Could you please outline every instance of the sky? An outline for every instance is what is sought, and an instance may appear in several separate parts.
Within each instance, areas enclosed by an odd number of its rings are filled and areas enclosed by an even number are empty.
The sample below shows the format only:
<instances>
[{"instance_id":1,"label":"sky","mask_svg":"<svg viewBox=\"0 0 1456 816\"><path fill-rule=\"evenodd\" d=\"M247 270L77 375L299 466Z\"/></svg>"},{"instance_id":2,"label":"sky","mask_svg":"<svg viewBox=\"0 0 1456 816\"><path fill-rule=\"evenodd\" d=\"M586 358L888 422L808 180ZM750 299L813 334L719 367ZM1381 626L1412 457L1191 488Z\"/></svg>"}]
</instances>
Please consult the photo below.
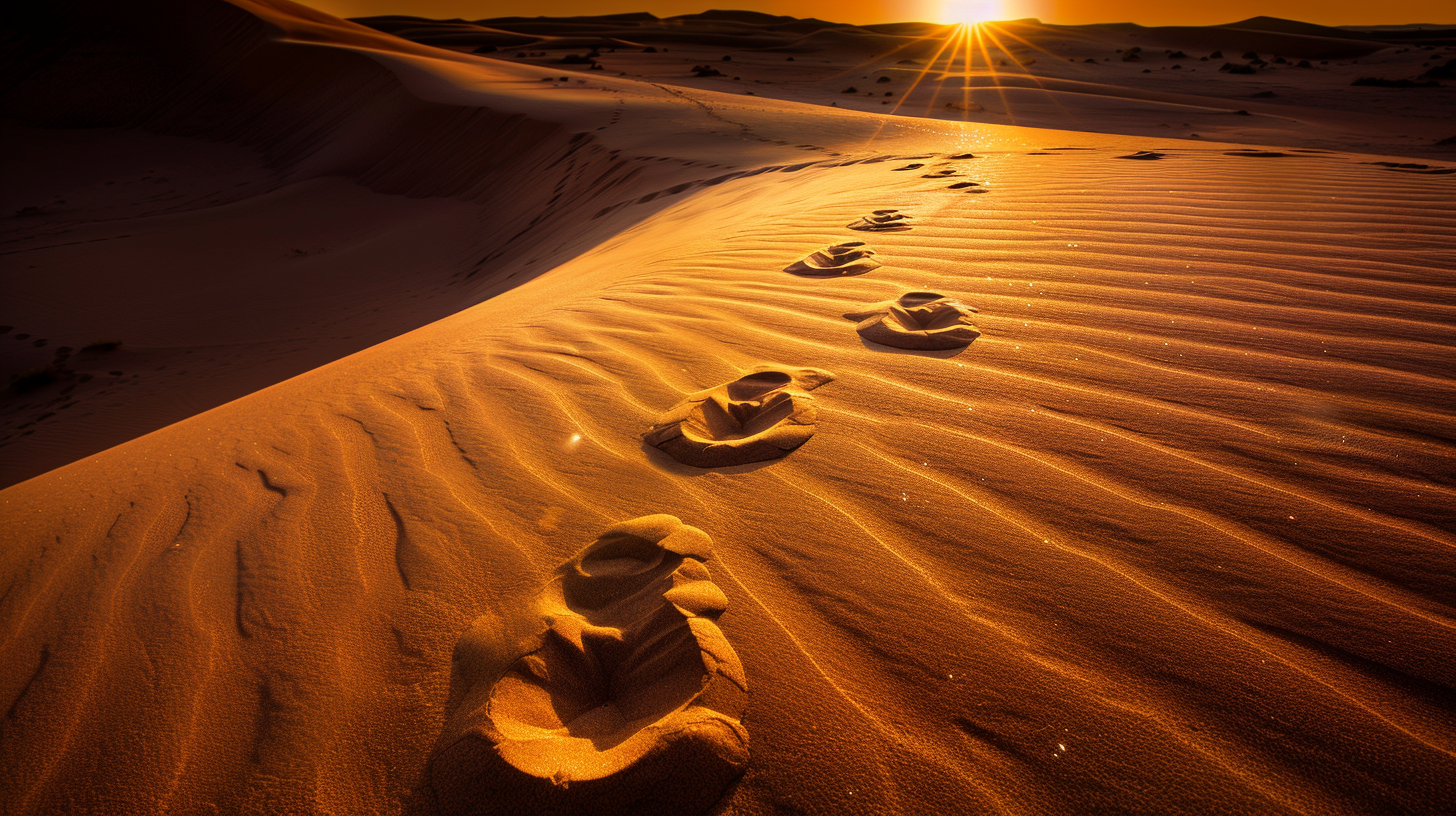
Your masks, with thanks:
<instances>
[{"instance_id":1,"label":"sky","mask_svg":"<svg viewBox=\"0 0 1456 816\"><path fill-rule=\"evenodd\" d=\"M965 18L1002 19L1036 17L1048 23L1075 24L1130 21L1147 25L1212 25L1266 15L1328 25L1431 23L1456 23L1456 4L1449 0L1239 0L1228 2L1187 3L1162 0L363 0L302 0L305 4L336 15L348 17L387 14L406 14L426 17L475 19L504 16L563 16L648 11L662 17L703 11L712 8L733 8L859 24L921 20L957 23Z\"/></svg>"}]
</instances>

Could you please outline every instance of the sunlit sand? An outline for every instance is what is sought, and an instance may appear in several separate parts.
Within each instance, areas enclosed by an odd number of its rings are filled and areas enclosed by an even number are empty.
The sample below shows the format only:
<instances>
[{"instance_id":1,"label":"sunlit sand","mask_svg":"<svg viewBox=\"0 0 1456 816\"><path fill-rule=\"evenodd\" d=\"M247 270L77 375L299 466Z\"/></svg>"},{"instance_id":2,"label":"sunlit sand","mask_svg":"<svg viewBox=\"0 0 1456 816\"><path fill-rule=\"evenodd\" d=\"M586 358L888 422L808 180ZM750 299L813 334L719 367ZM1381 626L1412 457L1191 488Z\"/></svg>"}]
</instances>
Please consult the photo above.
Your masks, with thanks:
<instances>
[{"instance_id":1,"label":"sunlit sand","mask_svg":"<svg viewBox=\"0 0 1456 816\"><path fill-rule=\"evenodd\" d=\"M1334 37L1282 21L1219 29L1073 28L1006 20L998 3L952 3L937 23L855 28L724 11L675 21L344 21L280 0L37 6L10 42L24 71L4 93L8 145L0 348L14 376L0 414L1 809L8 813L503 813L645 814L1440 813L1456 810L1456 298L1456 158L1452 87L1351 86L1362 74L1413 81L1456 57L1452 44Z\"/></svg>"}]
</instances>

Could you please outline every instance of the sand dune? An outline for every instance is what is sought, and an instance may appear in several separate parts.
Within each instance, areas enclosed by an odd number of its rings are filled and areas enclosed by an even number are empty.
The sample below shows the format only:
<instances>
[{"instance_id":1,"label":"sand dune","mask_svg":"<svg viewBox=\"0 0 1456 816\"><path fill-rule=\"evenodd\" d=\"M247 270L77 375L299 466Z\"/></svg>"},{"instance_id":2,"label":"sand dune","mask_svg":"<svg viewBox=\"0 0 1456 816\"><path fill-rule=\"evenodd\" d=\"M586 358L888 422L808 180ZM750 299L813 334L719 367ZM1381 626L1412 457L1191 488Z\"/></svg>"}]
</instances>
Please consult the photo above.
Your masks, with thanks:
<instances>
[{"instance_id":1,"label":"sand dune","mask_svg":"<svg viewBox=\"0 0 1456 816\"><path fill-rule=\"evenodd\" d=\"M128 342L94 356L160 354L166 343L119 334L153 324L179 354L213 344L230 350L193 367L227 386L182 419L0 490L1 801L14 813L82 812L1437 813L1456 810L1456 613L1456 300L1456 181L1436 159L1316 150L1278 141L1218 143L897 117L606 76L543 80L566 70L429 48L282 2L147 5L189 34L187 83L164 94L110 97L49 61L9 93L23 139L78 148L87 171L173 155L182 183L150 202L140 186L75 195L76 211L7 219L6 243L59 282L6 261L11 349L93 325ZM111 410L76 349L63 379L6 404L63 448ZM95 3L84 46L97 60L137 53L136 24ZM352 246L347 262L288 277L288 242L317 235ZM321 362L269 341L334 312L350 342L315 343ZM114 238L46 259L39 246L110 235L146 236L137 251ZM296 223L297 236L228 267L228 255ZM38 431L0 449L13 474L40 448ZM131 282L108 289L79 273L107 260ZM109 307L134 321L92 325Z\"/></svg>"},{"instance_id":2,"label":"sand dune","mask_svg":"<svg viewBox=\"0 0 1456 816\"><path fill-rule=\"evenodd\" d=\"M566 19L504 18L470 23L411 20L406 28L392 18L359 21L418 40L464 50L493 41L491 31L507 30L538 39L491 54L492 61L553 67L569 56L581 62L564 68L683 86L911 116L1185 139L1205 139L1453 159L1451 109L1456 101L1450 82L1419 88L1351 87L1362 76L1412 81L1456 56L1456 28L1436 26L1335 28L1264 17L1208 27L1144 27L1132 23L1060 27L1031 19L995 23L949 43L952 28L922 23L864 26L758 15L709 14L656 19L648 15ZM481 27L479 39L456 39L462 25ZM691 66L719 65L718 73L694 75ZM591 31L598 41L572 41L566 35Z\"/></svg>"},{"instance_id":3,"label":"sand dune","mask_svg":"<svg viewBox=\"0 0 1456 816\"><path fill-rule=\"evenodd\" d=\"M20 46L8 55L19 81L0 96L0 103L17 114L5 130L11 144L33 159L8 173L0 213L26 213L4 221L6 300L16 311L0 319L26 341L0 344L6 373L36 372L60 388L20 394L0 411L0 485L13 484L426 324L528 280L658 211L685 192L747 173L824 156L766 141L647 144L661 117L695 130L711 112L686 106L666 91L632 82L629 97L597 84L595 98L560 104L539 91L540 72L508 66L484 73L497 93L457 104L415 95L431 89L418 72L396 75L377 61L429 54L453 56L335 20L333 38L354 48L307 48L270 39L270 24L299 40L330 36L308 17L250 5L264 20L222 3L156 2L147 16L111 3L42 6L11 18ZM113 61L137 68L121 91L91 77L116 75ZM105 355L65 354L98 342L121 344ZM587 136L600 127L627 133L612 146ZM48 45L52 26L68 32L58 46ZM150 70L163 60L180 63L175 73ZM146 269L139 283L117 260ZM215 41L215 47L179 49L176 44ZM619 125L626 105L643 115ZM471 70L494 67L467 56Z\"/></svg>"}]
</instances>

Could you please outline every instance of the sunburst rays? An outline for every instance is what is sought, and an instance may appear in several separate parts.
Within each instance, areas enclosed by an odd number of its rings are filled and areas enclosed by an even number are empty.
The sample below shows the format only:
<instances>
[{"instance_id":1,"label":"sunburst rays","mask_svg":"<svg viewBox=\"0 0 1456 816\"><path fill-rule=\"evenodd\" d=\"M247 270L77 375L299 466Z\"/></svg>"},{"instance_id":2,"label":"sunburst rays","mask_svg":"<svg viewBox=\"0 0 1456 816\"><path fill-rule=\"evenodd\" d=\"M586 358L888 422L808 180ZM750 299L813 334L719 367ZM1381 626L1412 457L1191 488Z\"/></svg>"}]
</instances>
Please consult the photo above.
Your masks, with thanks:
<instances>
[{"instance_id":1,"label":"sunburst rays","mask_svg":"<svg viewBox=\"0 0 1456 816\"><path fill-rule=\"evenodd\" d=\"M1006 24L990 22L948 24L932 34L917 38L891 51L888 56L892 57L922 43L939 40L939 47L915 75L908 88L901 93L890 111L892 115L901 114L902 108L911 107L911 115L933 117L949 94L957 98L946 104L958 108L961 121L969 121L973 113L983 109L976 100L979 92L994 91L1010 124L1016 124L1015 107L1002 78L1014 73L1024 77L1046 95L1048 100L1065 114L1071 115L1052 90L1029 68L1036 60L1025 61L1018 53L1016 46L1054 60L1062 58L1012 30ZM933 85L928 94L917 92L926 84ZM847 73L865 68L869 62L852 67ZM882 124L869 141L873 142L883 128ZM874 61L883 65L883 57Z\"/></svg>"}]
</instances>

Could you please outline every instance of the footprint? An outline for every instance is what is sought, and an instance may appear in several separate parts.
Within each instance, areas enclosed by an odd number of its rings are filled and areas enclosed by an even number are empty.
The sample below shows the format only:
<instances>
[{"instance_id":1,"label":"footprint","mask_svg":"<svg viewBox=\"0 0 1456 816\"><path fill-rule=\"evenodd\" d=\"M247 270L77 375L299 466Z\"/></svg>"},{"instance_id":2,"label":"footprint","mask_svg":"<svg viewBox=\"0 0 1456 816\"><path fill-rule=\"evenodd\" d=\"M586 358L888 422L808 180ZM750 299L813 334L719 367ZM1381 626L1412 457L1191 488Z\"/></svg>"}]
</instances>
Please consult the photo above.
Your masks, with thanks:
<instances>
[{"instance_id":1,"label":"footprint","mask_svg":"<svg viewBox=\"0 0 1456 816\"><path fill-rule=\"evenodd\" d=\"M972 321L974 309L934 292L910 292L896 300L872 305L865 311L844 315L849 319L859 321L855 331L866 340L890 347L918 350L946 350L966 347L981 334Z\"/></svg>"},{"instance_id":2,"label":"footprint","mask_svg":"<svg viewBox=\"0 0 1456 816\"><path fill-rule=\"evenodd\" d=\"M1435 167L1430 165L1414 163L1406 163L1382 161L1364 163L1382 167L1391 171L1416 174L1435 175L1447 175L1456 174L1456 168L1444 167Z\"/></svg>"},{"instance_id":3,"label":"footprint","mask_svg":"<svg viewBox=\"0 0 1456 816\"><path fill-rule=\"evenodd\" d=\"M644 443L656 447L683 464L703 468L739 465L781 458L805 443L814 434L817 410L807 392L833 380L833 375L823 370L761 368L732 382L692 394L664 414L644 436Z\"/></svg>"},{"instance_id":4,"label":"footprint","mask_svg":"<svg viewBox=\"0 0 1456 816\"><path fill-rule=\"evenodd\" d=\"M1153 151L1139 151L1133 154L1115 157L1122 159L1145 160L1156 160L1164 158L1164 154Z\"/></svg>"},{"instance_id":5,"label":"footprint","mask_svg":"<svg viewBox=\"0 0 1456 816\"><path fill-rule=\"evenodd\" d=\"M968 192L977 192L975 193L987 192L987 189L968 189L971 188L976 188L980 187L980 184L976 182L960 182L950 185L946 189L959 190L965 189Z\"/></svg>"},{"instance_id":6,"label":"footprint","mask_svg":"<svg viewBox=\"0 0 1456 816\"><path fill-rule=\"evenodd\" d=\"M452 712L429 766L430 783L441 811L448 813L657 814L700 813L714 806L748 761L748 734L740 721L747 702L746 682L740 661L715 621L728 604L703 562L712 555L709 536L669 515L651 515L616 524L558 569L520 625L531 627L514 649L507 649L508 630L490 617L479 620L457 645L452 676Z\"/></svg>"},{"instance_id":7,"label":"footprint","mask_svg":"<svg viewBox=\"0 0 1456 816\"><path fill-rule=\"evenodd\" d=\"M784 271L794 274L819 277L841 277L863 274L879 267L880 263L870 260L875 251L866 248L865 242L850 242L828 247L786 267Z\"/></svg>"},{"instance_id":8,"label":"footprint","mask_svg":"<svg viewBox=\"0 0 1456 816\"><path fill-rule=\"evenodd\" d=\"M942 170L922 175L922 178L931 179L935 179L955 176L957 172L953 169L944 169Z\"/></svg>"},{"instance_id":9,"label":"footprint","mask_svg":"<svg viewBox=\"0 0 1456 816\"><path fill-rule=\"evenodd\" d=\"M874 210L872 214L863 217L846 226L852 230L872 232L885 232L906 231L912 228L907 221L913 217L894 209Z\"/></svg>"},{"instance_id":10,"label":"footprint","mask_svg":"<svg viewBox=\"0 0 1456 816\"><path fill-rule=\"evenodd\" d=\"M961 153L947 157L951 160L965 160L978 158L974 153Z\"/></svg>"},{"instance_id":11,"label":"footprint","mask_svg":"<svg viewBox=\"0 0 1456 816\"><path fill-rule=\"evenodd\" d=\"M898 168L893 168L892 171L905 171L921 169L925 166L923 163L911 163L911 164Z\"/></svg>"}]
</instances>

